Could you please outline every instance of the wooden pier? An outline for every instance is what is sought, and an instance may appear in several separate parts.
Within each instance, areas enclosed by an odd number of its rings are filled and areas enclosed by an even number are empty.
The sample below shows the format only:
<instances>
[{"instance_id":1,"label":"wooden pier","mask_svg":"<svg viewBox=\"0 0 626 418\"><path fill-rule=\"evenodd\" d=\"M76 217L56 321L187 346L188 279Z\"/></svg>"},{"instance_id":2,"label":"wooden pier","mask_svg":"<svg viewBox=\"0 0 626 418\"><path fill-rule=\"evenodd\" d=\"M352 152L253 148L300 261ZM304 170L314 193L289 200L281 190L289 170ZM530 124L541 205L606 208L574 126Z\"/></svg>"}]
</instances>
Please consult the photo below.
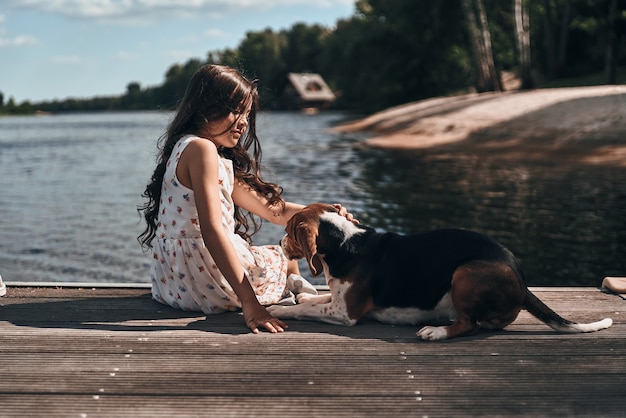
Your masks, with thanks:
<instances>
[{"instance_id":1,"label":"wooden pier","mask_svg":"<svg viewBox=\"0 0 626 418\"><path fill-rule=\"evenodd\" d=\"M534 293L567 319L586 322L612 317L614 326L596 333L570 335L556 333L525 312L506 330L436 343L418 341L415 327L388 326L366 320L353 328L291 320L287 333L251 335L238 312L209 316L178 311L152 301L147 288L9 287L6 297L0 298L0 417L96 417L339 417L566 416L626 417L626 300L617 295L606 294L595 288L533 288Z\"/></svg>"}]
</instances>

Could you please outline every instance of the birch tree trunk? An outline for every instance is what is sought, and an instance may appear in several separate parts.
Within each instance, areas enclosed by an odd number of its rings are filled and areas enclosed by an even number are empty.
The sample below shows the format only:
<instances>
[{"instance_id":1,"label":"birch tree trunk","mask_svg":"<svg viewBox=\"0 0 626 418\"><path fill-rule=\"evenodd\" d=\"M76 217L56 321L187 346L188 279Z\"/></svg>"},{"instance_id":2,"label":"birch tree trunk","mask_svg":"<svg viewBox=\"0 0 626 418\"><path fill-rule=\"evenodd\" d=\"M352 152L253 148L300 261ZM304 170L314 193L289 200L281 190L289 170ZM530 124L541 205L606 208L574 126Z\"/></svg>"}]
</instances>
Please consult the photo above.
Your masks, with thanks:
<instances>
[{"instance_id":1,"label":"birch tree trunk","mask_svg":"<svg viewBox=\"0 0 626 418\"><path fill-rule=\"evenodd\" d=\"M524 0L514 0L516 35L520 68L521 90L534 88L534 81L532 75L531 59L530 36L529 20L528 13Z\"/></svg>"},{"instance_id":2,"label":"birch tree trunk","mask_svg":"<svg viewBox=\"0 0 626 418\"><path fill-rule=\"evenodd\" d=\"M487 19L482 0L476 0L476 10L471 0L463 0L463 6L466 17L466 21L476 61L477 75L476 87L479 92L492 91L501 91L501 84L495 67L491 45L491 39ZM479 11L477 15L475 10Z\"/></svg>"},{"instance_id":3,"label":"birch tree trunk","mask_svg":"<svg viewBox=\"0 0 626 418\"><path fill-rule=\"evenodd\" d=\"M476 0L476 3L479 15L482 41L484 50L484 59L486 60L488 69L489 79L493 91L501 91L502 89L500 79L495 67L492 49L491 36L486 13L485 10L483 0Z\"/></svg>"}]
</instances>

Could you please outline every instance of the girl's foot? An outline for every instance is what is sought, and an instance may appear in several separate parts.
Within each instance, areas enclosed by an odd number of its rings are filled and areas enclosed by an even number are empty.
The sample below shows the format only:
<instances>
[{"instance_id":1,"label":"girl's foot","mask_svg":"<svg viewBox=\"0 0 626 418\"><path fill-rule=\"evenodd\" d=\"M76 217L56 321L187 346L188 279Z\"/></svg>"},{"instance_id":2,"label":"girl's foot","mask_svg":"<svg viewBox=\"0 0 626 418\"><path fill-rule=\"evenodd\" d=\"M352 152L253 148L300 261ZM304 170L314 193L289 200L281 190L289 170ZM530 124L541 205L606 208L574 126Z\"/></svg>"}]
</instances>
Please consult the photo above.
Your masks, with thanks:
<instances>
[{"instance_id":1,"label":"girl's foot","mask_svg":"<svg viewBox=\"0 0 626 418\"><path fill-rule=\"evenodd\" d=\"M296 295L303 293L317 295L318 293L315 287L309 282L301 276L296 274L288 275L286 284L288 289L292 291Z\"/></svg>"}]
</instances>

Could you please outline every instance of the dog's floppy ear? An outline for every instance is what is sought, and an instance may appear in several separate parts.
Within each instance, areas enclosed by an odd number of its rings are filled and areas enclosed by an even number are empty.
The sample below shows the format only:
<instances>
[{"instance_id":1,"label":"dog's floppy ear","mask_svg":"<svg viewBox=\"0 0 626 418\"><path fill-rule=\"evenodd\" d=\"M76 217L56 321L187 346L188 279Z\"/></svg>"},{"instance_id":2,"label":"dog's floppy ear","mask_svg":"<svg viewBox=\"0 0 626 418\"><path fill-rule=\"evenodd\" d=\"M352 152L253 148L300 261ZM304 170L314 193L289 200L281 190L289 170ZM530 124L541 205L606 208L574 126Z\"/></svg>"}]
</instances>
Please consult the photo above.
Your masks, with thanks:
<instances>
[{"instance_id":1,"label":"dog's floppy ear","mask_svg":"<svg viewBox=\"0 0 626 418\"><path fill-rule=\"evenodd\" d=\"M302 250L304 256L309 266L312 275L317 276L321 274L323 269L321 261L317 252L317 246L316 241L318 233L317 226L313 226L309 225L304 222L300 222L295 229L295 237L298 244Z\"/></svg>"}]
</instances>

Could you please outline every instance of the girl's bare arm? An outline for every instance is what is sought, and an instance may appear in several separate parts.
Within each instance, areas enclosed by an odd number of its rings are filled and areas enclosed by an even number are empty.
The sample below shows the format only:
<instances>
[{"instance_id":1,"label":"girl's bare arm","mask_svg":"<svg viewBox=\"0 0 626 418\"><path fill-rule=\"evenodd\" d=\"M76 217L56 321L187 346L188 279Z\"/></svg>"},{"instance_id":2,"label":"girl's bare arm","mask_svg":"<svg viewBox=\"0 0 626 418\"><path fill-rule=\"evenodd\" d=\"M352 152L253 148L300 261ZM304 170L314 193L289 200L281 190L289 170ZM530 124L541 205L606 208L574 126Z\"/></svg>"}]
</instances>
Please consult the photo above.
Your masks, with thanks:
<instances>
[{"instance_id":1,"label":"girl's bare arm","mask_svg":"<svg viewBox=\"0 0 626 418\"><path fill-rule=\"evenodd\" d=\"M270 206L268 200L262 195L245 184L240 182L236 182L232 193L233 199L236 205L274 224L281 225L286 225L287 221L298 211L304 207L304 205L289 202L285 202L285 206L284 211L281 206L274 207Z\"/></svg>"},{"instance_id":2,"label":"girl's bare arm","mask_svg":"<svg viewBox=\"0 0 626 418\"><path fill-rule=\"evenodd\" d=\"M297 212L302 209L305 205L289 202L285 202L285 207L283 211L281 207L274 207L270 206L266 198L243 183L236 182L233 192L233 200L238 206L250 212L255 214L272 223L279 225L286 225L287 221ZM340 214L353 222L358 223L358 222L346 208L337 203L332 205L338 208Z\"/></svg>"}]
</instances>

